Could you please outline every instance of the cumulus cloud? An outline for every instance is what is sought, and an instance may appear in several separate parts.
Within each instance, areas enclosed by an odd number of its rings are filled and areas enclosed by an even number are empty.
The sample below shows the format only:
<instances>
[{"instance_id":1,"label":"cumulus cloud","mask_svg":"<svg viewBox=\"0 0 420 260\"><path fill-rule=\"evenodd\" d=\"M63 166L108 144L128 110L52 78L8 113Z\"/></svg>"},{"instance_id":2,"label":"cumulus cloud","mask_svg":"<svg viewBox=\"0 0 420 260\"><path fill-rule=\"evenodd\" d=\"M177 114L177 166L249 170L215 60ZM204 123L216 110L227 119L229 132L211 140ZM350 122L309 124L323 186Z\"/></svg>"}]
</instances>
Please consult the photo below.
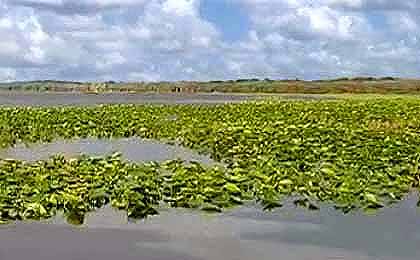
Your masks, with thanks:
<instances>
[{"instance_id":1,"label":"cumulus cloud","mask_svg":"<svg viewBox=\"0 0 420 260\"><path fill-rule=\"evenodd\" d=\"M325 3L331 6L336 7L346 8L356 10L360 10L362 9L367 11L378 10L386 10L390 11L401 10L406 10L418 8L420 5L417 0L406 0L402 1L388 0L326 0Z\"/></svg>"},{"instance_id":2,"label":"cumulus cloud","mask_svg":"<svg viewBox=\"0 0 420 260\"><path fill-rule=\"evenodd\" d=\"M313 78L355 75L388 75L408 77L418 76L420 69L420 31L419 4L417 0L398 1L384 0L237 0L219 0L230 2L245 11L251 23L247 35L235 41L227 40L218 27L205 19L200 11L200 6L204 0L40 0L0 0L0 80L50 78L77 80L201 80L244 77L301 78Z\"/></svg>"},{"instance_id":3,"label":"cumulus cloud","mask_svg":"<svg viewBox=\"0 0 420 260\"><path fill-rule=\"evenodd\" d=\"M54 12L47 8L42 11L26 7L22 9L15 6L9 6L8 10L0 20L0 32L10 38L2 40L0 54L1 60L10 63L11 57L17 61L12 65L23 75L29 75L28 71L41 68L41 72L33 77L55 74L55 77L99 80L111 78L144 80L157 79L183 79L209 77L198 71L207 71L209 63L201 62L201 58L209 61L219 43L219 33L212 24L200 18L198 10L200 2L191 0L155 0L146 2L137 12L134 20L129 23L118 19L128 13L132 12L131 8L121 8L113 10L105 10L87 15L83 11L69 15L65 15ZM65 5L65 1L50 1L43 2L52 6ZM122 1L102 1L101 5L111 4ZM124 1L127 5L137 3L141 1ZM0 64L0 66L9 66L12 64Z\"/></svg>"},{"instance_id":4,"label":"cumulus cloud","mask_svg":"<svg viewBox=\"0 0 420 260\"><path fill-rule=\"evenodd\" d=\"M20 7L19 6L32 8L40 10L47 10L58 13L63 15L80 14L87 14L92 13L99 12L105 9L109 9L125 7L131 7L143 5L147 1L143 0L5 0L8 5Z\"/></svg>"},{"instance_id":5,"label":"cumulus cloud","mask_svg":"<svg viewBox=\"0 0 420 260\"><path fill-rule=\"evenodd\" d=\"M418 39L420 33L418 11L419 2L415 0L402 1L384 0L322 0L318 1L300 0L281 0L277 1L259 0L232 0L245 5L253 21L253 29L263 44L261 48L277 58L265 59L274 70L287 75L292 74L298 77L311 78L329 77L349 75L390 75L413 77L419 74L420 65Z\"/></svg>"}]
</instances>

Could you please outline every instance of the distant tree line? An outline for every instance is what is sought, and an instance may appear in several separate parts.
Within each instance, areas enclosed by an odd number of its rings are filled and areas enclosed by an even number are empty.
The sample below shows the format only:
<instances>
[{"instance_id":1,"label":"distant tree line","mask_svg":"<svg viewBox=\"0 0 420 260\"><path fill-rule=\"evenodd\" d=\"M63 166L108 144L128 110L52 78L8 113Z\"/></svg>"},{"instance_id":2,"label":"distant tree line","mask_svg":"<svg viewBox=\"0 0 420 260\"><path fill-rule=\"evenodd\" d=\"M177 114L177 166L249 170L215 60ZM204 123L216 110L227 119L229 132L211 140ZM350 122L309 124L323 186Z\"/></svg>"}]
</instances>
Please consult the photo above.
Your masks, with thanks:
<instances>
[{"instance_id":1,"label":"distant tree line","mask_svg":"<svg viewBox=\"0 0 420 260\"><path fill-rule=\"evenodd\" d=\"M355 78L343 77L334 79L324 80L314 80L314 82L327 82L346 81L393 81L398 80L398 78L387 76L389 77L378 77L380 78L372 77L353 77Z\"/></svg>"},{"instance_id":2,"label":"distant tree line","mask_svg":"<svg viewBox=\"0 0 420 260\"><path fill-rule=\"evenodd\" d=\"M397 78L388 76L386 77L352 77L354 78L347 77L343 77L332 79L311 80L313 81L311 82L326 82L347 81L394 81L399 79ZM213 80L208 82L211 83L233 83L238 82L236 83L247 82L257 82L262 81L268 82L272 82L277 81L269 78L267 78L263 79L265 80L261 80L257 78L248 78L250 79L242 78L238 78L240 79L232 80ZM296 79L288 79L276 80L279 81L284 82L301 81L303 81L298 78L294 78Z\"/></svg>"}]
</instances>

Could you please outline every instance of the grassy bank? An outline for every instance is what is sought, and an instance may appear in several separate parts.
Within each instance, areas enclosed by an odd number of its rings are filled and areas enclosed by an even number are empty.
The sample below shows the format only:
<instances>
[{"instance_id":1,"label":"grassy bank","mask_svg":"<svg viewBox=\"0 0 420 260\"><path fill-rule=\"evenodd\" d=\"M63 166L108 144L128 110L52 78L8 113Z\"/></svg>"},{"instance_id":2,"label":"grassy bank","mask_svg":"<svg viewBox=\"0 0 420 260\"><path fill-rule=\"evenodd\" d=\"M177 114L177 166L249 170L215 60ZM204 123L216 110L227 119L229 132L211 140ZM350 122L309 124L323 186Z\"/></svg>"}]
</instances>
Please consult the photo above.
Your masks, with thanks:
<instances>
[{"instance_id":1,"label":"grassy bank","mask_svg":"<svg viewBox=\"0 0 420 260\"><path fill-rule=\"evenodd\" d=\"M420 80L410 79L401 79L389 77L381 78L374 78L366 77L364 78L344 78L328 80L308 81L296 80L244 79L224 81L196 82L158 82L154 83L134 82L130 83L108 82L97 83L75 82L51 81L40 81L26 82L4 83L0 83L0 90L7 91L35 91L40 92L53 91L64 92L69 91L89 93L114 92L130 92L141 93L148 92L171 93L175 92L186 93L212 93L216 92L225 93L288 93L315 94L341 94L345 93L354 94L372 93L383 94L420 94Z\"/></svg>"}]
</instances>

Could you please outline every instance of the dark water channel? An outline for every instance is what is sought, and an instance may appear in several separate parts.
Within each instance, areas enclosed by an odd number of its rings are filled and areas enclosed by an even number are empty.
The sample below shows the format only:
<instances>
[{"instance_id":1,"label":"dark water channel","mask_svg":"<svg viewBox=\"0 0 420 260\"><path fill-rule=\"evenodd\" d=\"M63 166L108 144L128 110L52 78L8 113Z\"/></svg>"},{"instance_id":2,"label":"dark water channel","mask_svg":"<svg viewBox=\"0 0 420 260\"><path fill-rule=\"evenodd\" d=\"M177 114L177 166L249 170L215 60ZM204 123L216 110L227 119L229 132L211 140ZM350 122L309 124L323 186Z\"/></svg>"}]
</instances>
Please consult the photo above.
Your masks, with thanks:
<instances>
[{"instance_id":1,"label":"dark water channel","mask_svg":"<svg viewBox=\"0 0 420 260\"><path fill-rule=\"evenodd\" d=\"M45 92L36 93L38 92L0 91L0 106L8 107L23 106L86 106L104 104L198 104L207 105L216 104L237 103L245 101L276 98L278 100L333 100L338 98L336 96L328 95L306 94L241 94L219 93L196 93L192 94L184 93L181 94L171 93L162 94L158 93L102 93L98 94L68 93L53 92L49 93Z\"/></svg>"},{"instance_id":2,"label":"dark water channel","mask_svg":"<svg viewBox=\"0 0 420 260\"><path fill-rule=\"evenodd\" d=\"M148 93L107 93L95 94L71 93L60 93L54 92L50 93L22 92L4 92L0 91L0 106L83 106L103 104L214 104L235 103L250 100L260 99L262 97L258 95L232 94L207 94L203 93L191 94L170 94Z\"/></svg>"},{"instance_id":3,"label":"dark water channel","mask_svg":"<svg viewBox=\"0 0 420 260\"><path fill-rule=\"evenodd\" d=\"M326 206L319 211L308 211L296 208L290 203L272 212L263 212L256 206L250 205L215 215L208 215L193 211L174 209L162 209L161 214L135 223L128 220L123 212L119 212L107 207L87 216L85 225L78 227L68 225L60 216L48 221L29 223L18 223L6 226L0 226L0 260L11 260L29 259L34 260L80 260L84 259L95 260L190 260L209 259L238 260L272 259L293 260L322 260L326 259L367 260L420 260L420 214L416 204L418 198L416 194L411 194L407 199L392 207L384 209L373 215L358 213L344 215ZM135 162L158 161L178 158L198 161L208 164L213 164L211 159L183 148L161 144L157 142L132 138L107 140L88 139L60 141L49 144L36 144L28 147L21 145L0 152L0 157L27 160L45 159L54 154L61 153L67 156L75 156L81 153L93 155L105 155L117 151L122 152L124 158Z\"/></svg>"}]
</instances>

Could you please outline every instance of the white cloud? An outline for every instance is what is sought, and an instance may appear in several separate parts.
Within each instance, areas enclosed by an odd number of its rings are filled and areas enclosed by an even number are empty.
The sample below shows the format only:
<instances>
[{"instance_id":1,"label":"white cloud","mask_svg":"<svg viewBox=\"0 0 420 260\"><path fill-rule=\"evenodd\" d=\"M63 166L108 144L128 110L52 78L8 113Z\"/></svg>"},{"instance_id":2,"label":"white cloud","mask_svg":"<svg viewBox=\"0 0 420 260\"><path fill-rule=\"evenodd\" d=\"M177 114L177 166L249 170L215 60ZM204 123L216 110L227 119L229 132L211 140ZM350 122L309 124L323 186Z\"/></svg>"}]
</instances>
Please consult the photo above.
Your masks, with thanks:
<instances>
[{"instance_id":1,"label":"white cloud","mask_svg":"<svg viewBox=\"0 0 420 260\"><path fill-rule=\"evenodd\" d=\"M192 16L196 15L198 1L194 0L167 0L163 3L162 7L165 12L172 14L172 13L179 16L185 16L189 15Z\"/></svg>"},{"instance_id":2,"label":"white cloud","mask_svg":"<svg viewBox=\"0 0 420 260\"><path fill-rule=\"evenodd\" d=\"M275 68L276 75L294 75L298 77L313 78L350 74L354 75L361 74L384 75L388 73L403 76L419 76L420 59L417 59L420 48L417 43L420 34L419 25L419 17L414 10L418 10L419 2L415 0L402 1L374 0L365 1L327 0L314 1L296 0L279 0L275 1L261 0L235 0L246 8L252 20L251 28L260 40L260 57L265 57L261 65L267 67ZM243 66L255 64L255 61L244 58L242 62ZM387 43L380 48L375 50L366 48L366 46L379 46L383 43ZM384 21L380 20L383 15Z\"/></svg>"},{"instance_id":3,"label":"white cloud","mask_svg":"<svg viewBox=\"0 0 420 260\"><path fill-rule=\"evenodd\" d=\"M368 10L391 10L389 11L396 10L405 10L417 8L420 6L419 0L402 0L404 1L396 0L323 0L326 4L335 7L347 8L357 10L363 9Z\"/></svg>"},{"instance_id":4,"label":"white cloud","mask_svg":"<svg viewBox=\"0 0 420 260\"><path fill-rule=\"evenodd\" d=\"M64 13L91 12L95 12L99 11L104 8L117 8L131 6L138 6L143 5L148 1L144 0L5 0L8 4L16 6L23 6L53 11L58 12L64 14Z\"/></svg>"},{"instance_id":5,"label":"white cloud","mask_svg":"<svg viewBox=\"0 0 420 260\"><path fill-rule=\"evenodd\" d=\"M3 82L8 82L15 81L16 79L16 71L14 69L10 68L1 68L0 66L0 81Z\"/></svg>"},{"instance_id":6,"label":"white cloud","mask_svg":"<svg viewBox=\"0 0 420 260\"><path fill-rule=\"evenodd\" d=\"M251 22L247 35L235 42L225 41L216 26L202 18L200 10L201 0L77 0L6 0L0 1L0 81L15 77L19 79L52 78L83 80L108 79L123 80L203 80L221 78L252 77L265 77L280 78L285 77L314 78L362 74L414 76L420 72L419 48L420 23L418 1L360 0L227 0L243 8ZM372 13L378 16L379 21L373 21Z\"/></svg>"}]
</instances>

